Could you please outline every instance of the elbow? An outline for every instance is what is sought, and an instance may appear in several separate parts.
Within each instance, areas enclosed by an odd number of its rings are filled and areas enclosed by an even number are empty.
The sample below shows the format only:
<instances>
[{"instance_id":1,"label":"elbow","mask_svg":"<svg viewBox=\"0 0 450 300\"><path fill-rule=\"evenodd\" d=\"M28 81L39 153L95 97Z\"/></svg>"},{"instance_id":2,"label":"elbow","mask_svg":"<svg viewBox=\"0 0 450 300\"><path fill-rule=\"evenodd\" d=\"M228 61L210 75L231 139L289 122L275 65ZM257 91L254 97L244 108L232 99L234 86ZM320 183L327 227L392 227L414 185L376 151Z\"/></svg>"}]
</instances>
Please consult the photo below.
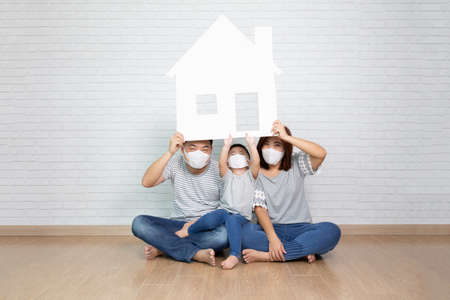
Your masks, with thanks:
<instances>
[{"instance_id":1,"label":"elbow","mask_svg":"<svg viewBox=\"0 0 450 300\"><path fill-rule=\"evenodd\" d=\"M148 184L143 181L141 183L143 187L148 188L152 187L154 185L150 185Z\"/></svg>"}]
</instances>

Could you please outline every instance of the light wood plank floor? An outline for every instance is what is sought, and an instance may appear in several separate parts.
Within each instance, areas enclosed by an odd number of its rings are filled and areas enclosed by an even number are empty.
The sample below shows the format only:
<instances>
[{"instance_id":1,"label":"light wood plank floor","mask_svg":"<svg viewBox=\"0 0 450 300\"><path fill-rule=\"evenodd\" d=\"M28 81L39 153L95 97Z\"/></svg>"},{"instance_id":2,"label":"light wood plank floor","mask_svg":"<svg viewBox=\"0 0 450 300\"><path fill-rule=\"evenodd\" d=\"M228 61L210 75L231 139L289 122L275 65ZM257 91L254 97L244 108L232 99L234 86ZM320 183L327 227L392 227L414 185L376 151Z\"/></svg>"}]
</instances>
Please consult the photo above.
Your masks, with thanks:
<instances>
[{"instance_id":1,"label":"light wood plank floor","mask_svg":"<svg viewBox=\"0 0 450 300\"><path fill-rule=\"evenodd\" d=\"M228 299L420 299L450 299L450 236L343 236L336 249L311 265L304 260L285 263L269 263L241 264L231 271L226 271L203 264L177 262L162 256L152 261L145 261L142 241L131 236L86 237L0 237L0 299ZM218 257L219 264L224 257Z\"/></svg>"}]
</instances>

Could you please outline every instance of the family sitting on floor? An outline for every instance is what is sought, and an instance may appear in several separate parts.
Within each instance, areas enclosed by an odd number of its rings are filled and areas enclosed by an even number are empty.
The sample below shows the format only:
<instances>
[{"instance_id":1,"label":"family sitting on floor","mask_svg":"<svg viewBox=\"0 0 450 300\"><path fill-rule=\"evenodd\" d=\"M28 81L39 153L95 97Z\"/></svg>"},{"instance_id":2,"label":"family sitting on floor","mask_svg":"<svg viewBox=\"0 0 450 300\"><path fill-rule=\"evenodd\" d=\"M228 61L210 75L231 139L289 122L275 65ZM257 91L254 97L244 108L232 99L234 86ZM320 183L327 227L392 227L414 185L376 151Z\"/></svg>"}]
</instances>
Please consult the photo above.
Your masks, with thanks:
<instances>
[{"instance_id":1,"label":"family sitting on floor","mask_svg":"<svg viewBox=\"0 0 450 300\"><path fill-rule=\"evenodd\" d=\"M317 144L291 135L290 130L278 120L273 123L272 132L274 136L260 138L256 146L254 137L245 136L248 148L241 144L232 144L232 136L224 140L224 145L218 162L211 159L213 140L185 141L182 133L176 132L170 139L169 150L165 153L148 168L142 180L143 187L153 187L170 178L174 191L172 215L169 219L147 215L135 216L132 225L133 234L148 244L145 248L147 258L152 259L164 253L176 260L188 262L194 260L215 266L215 253L229 247L229 256L221 263L222 269L233 269L243 259L247 264L258 261L281 262L304 258L310 263L314 262L317 255L321 255L335 248L341 236L341 231L336 224L329 222L313 223L305 196L304 185L305 176L315 174L325 158L326 152L324 148ZM297 147L300 151L293 154L293 146Z\"/></svg>"}]
</instances>

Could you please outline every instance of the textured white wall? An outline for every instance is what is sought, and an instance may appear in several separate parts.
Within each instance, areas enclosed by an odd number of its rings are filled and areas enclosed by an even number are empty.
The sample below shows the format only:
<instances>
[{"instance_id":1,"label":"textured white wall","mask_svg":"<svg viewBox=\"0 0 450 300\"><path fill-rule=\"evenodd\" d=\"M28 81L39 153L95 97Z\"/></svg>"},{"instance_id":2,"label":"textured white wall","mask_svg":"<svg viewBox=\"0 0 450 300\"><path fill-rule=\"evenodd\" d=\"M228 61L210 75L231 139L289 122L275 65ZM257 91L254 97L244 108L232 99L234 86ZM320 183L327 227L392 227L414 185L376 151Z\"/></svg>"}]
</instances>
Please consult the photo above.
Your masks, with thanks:
<instances>
[{"instance_id":1,"label":"textured white wall","mask_svg":"<svg viewBox=\"0 0 450 300\"><path fill-rule=\"evenodd\" d=\"M318 142L328 150L328 157L320 175L307 180L308 197L314 221L328 220L341 223L450 223L450 123L450 5L448 1L279 1L132 1L2 1L0 8L0 224L129 224L134 216L140 214L168 215L172 193L168 183L150 190L139 185L146 168L167 149L169 137L175 129L175 82L164 76L168 70L222 12L253 40L253 26L273 26L274 59L284 73L277 79L280 117L298 136ZM216 158L221 147L215 147Z\"/></svg>"}]
</instances>

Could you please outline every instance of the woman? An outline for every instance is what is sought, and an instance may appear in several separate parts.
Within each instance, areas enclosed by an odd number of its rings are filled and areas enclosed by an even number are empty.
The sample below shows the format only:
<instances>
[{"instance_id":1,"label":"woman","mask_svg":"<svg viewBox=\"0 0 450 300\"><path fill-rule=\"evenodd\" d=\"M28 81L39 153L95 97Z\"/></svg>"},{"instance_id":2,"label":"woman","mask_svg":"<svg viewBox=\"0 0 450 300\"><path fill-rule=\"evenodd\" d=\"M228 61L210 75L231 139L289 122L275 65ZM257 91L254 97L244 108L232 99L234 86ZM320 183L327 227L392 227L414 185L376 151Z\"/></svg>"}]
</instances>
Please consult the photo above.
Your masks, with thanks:
<instances>
[{"instance_id":1,"label":"woman","mask_svg":"<svg viewBox=\"0 0 450 300\"><path fill-rule=\"evenodd\" d=\"M326 156L326 150L319 145L303 139L292 136L290 130L278 120L273 123L272 131L274 136L260 138L257 147L260 158L260 171L257 182L253 207L259 224L248 223L243 230L243 257L245 262L249 263L257 261L286 261L306 257L309 263L315 262L315 254L323 254L333 249L337 244L342 233L336 224L329 222L312 223L310 212L305 198L304 185L305 175L314 175ZM300 148L300 152L292 154L293 146Z\"/></svg>"}]
</instances>

